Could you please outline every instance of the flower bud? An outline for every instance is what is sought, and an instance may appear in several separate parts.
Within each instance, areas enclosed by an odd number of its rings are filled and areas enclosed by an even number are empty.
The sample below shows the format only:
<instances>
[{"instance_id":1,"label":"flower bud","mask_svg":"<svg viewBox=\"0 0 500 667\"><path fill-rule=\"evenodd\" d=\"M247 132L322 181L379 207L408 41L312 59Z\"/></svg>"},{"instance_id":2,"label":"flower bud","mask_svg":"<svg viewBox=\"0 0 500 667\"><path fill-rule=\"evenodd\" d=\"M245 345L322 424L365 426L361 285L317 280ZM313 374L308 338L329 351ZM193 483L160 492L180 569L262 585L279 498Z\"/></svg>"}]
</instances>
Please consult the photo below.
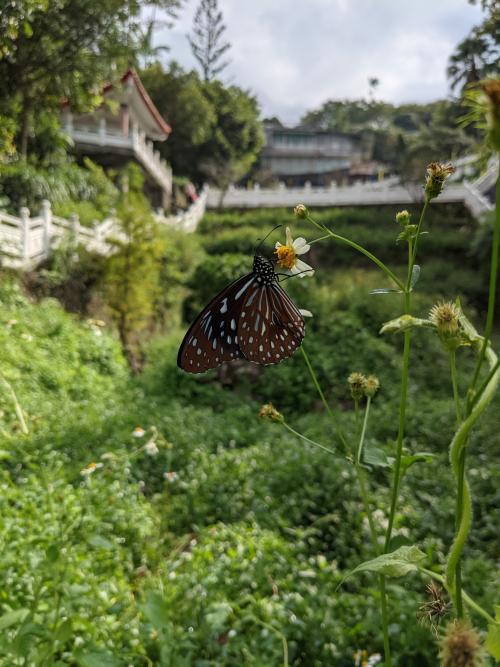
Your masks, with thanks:
<instances>
[{"instance_id":1,"label":"flower bud","mask_svg":"<svg viewBox=\"0 0 500 667\"><path fill-rule=\"evenodd\" d=\"M309 212L307 208L304 204L298 204L294 209L294 216L300 219L305 219L309 216Z\"/></svg>"},{"instance_id":2,"label":"flower bud","mask_svg":"<svg viewBox=\"0 0 500 667\"><path fill-rule=\"evenodd\" d=\"M472 627L468 621L462 620L453 620L447 627L441 643L440 653L441 667L481 667L485 665L483 652L479 633Z\"/></svg>"},{"instance_id":3,"label":"flower bud","mask_svg":"<svg viewBox=\"0 0 500 667\"><path fill-rule=\"evenodd\" d=\"M442 191L445 182L450 175L456 170L451 164L446 165L441 163L433 162L428 165L427 170L426 182L424 187L426 198L429 202L432 199L437 197Z\"/></svg>"},{"instance_id":4,"label":"flower bud","mask_svg":"<svg viewBox=\"0 0 500 667\"><path fill-rule=\"evenodd\" d=\"M352 398L355 400L359 400L365 395L365 391L367 379L365 375L361 373L357 372L353 372L348 376L347 380L351 393Z\"/></svg>"},{"instance_id":5,"label":"flower bud","mask_svg":"<svg viewBox=\"0 0 500 667\"><path fill-rule=\"evenodd\" d=\"M366 379L365 384L365 388L364 392L367 397L373 398L375 394L376 394L380 387L380 383L378 379L375 375L369 375Z\"/></svg>"},{"instance_id":6,"label":"flower bud","mask_svg":"<svg viewBox=\"0 0 500 667\"><path fill-rule=\"evenodd\" d=\"M259 412L259 416L262 418L273 422L282 423L284 422L284 417L271 403L262 405Z\"/></svg>"},{"instance_id":7,"label":"flower bud","mask_svg":"<svg viewBox=\"0 0 500 667\"><path fill-rule=\"evenodd\" d=\"M410 221L410 213L406 210L405 210L398 212L396 215L396 222L404 226L408 225Z\"/></svg>"}]
</instances>

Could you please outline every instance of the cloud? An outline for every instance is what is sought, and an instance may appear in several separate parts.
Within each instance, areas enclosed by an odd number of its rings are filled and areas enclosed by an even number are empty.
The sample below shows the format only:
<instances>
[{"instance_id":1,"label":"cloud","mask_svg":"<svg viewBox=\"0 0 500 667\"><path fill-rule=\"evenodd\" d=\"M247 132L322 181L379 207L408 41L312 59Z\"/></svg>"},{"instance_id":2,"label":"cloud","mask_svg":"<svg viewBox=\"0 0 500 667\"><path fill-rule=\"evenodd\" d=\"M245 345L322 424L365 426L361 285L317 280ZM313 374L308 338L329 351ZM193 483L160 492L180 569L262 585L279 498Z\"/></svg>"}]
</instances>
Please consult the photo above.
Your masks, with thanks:
<instances>
[{"instance_id":1,"label":"cloud","mask_svg":"<svg viewBox=\"0 0 500 667\"><path fill-rule=\"evenodd\" d=\"M305 111L317 107L327 99L358 98L368 95L368 77L376 77L381 81L376 96L392 102L424 102L446 96L449 92L446 77L447 60L454 47L482 18L481 10L463 0L420 0L419 4L392 0L310 0L301 3L296 0L218 0L227 26L226 36L232 45L229 53L231 64L224 72L224 78L256 93L264 116L277 115L289 123L295 123ZM185 35L190 32L197 0L188 0L172 30L158 32L157 43L167 43L171 48L170 56L189 68L196 66Z\"/></svg>"}]
</instances>

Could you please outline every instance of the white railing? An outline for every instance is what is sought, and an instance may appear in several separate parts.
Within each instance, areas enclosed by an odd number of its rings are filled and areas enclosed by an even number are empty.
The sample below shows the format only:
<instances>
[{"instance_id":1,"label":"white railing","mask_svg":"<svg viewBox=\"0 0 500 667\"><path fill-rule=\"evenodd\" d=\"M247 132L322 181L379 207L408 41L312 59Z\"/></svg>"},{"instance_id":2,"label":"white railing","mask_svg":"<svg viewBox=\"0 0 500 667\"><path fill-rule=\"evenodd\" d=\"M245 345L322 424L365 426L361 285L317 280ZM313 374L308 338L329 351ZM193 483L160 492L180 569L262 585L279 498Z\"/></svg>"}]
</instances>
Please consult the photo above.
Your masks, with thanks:
<instances>
[{"instance_id":1,"label":"white railing","mask_svg":"<svg viewBox=\"0 0 500 667\"><path fill-rule=\"evenodd\" d=\"M160 152L154 149L152 141L147 140L145 133L139 130L134 130L128 135L116 130L107 126L97 127L91 129L66 125L65 130L76 143L105 147L128 149L166 192L170 193L172 189L172 171L167 162L160 157Z\"/></svg>"},{"instance_id":2,"label":"white railing","mask_svg":"<svg viewBox=\"0 0 500 667\"><path fill-rule=\"evenodd\" d=\"M410 205L423 199L423 188L414 189L401 185L394 177L383 181L363 184L359 183L343 186L332 185L324 187L313 187L308 183L303 187L287 188L283 183L275 188L260 188L257 184L251 189L229 187L224 195L217 189L210 189L207 204L207 208L231 208L292 207L301 202L311 207L358 206L383 205ZM470 211L474 217L480 217L495 207L484 195L485 189L491 182L491 173L487 179L483 176L471 182L449 183L436 201L438 203L449 203L454 202L463 203Z\"/></svg>"},{"instance_id":3,"label":"white railing","mask_svg":"<svg viewBox=\"0 0 500 667\"><path fill-rule=\"evenodd\" d=\"M76 244L81 244L93 251L103 255L111 253L114 247L108 240L112 238L123 238L118 221L113 218L108 218L92 227L81 226L77 216L73 214L67 219L54 215L49 202L44 199L39 216L30 217L30 210L24 207L20 209L19 217L0 211L0 263L13 268L30 269L49 257L56 246L66 237ZM170 217L158 216L157 219L161 224L170 225L186 232L194 231L205 212L208 190L205 186L196 201L183 213Z\"/></svg>"}]
</instances>

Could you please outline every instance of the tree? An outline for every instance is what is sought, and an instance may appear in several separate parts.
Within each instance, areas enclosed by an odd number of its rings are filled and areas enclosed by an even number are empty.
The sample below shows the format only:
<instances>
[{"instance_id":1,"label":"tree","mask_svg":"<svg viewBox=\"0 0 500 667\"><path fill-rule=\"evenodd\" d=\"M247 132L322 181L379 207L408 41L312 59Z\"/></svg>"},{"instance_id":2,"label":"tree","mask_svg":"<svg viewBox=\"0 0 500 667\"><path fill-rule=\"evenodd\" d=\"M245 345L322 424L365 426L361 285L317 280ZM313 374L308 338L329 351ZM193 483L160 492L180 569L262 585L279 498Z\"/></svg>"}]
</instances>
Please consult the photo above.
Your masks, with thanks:
<instances>
[{"instance_id":1,"label":"tree","mask_svg":"<svg viewBox=\"0 0 500 667\"><path fill-rule=\"evenodd\" d=\"M500 6L496 3L483 2L483 8L489 12L483 23L475 27L467 37L459 43L450 58L447 73L452 90L459 86L461 90L472 84L476 83L486 77L498 75L500 69L498 64L500 60Z\"/></svg>"},{"instance_id":2,"label":"tree","mask_svg":"<svg viewBox=\"0 0 500 667\"><path fill-rule=\"evenodd\" d=\"M136 62L144 42L145 25L141 15L142 6L147 3L136 0L60 0L53 2L46 0L22 0L18 2L3 3L0 17L0 113L15 119L19 129L16 142L18 150L23 157L27 154L30 128L40 114L49 111L57 115L61 99L68 98L76 110L90 109L101 101L100 94L103 85L114 74L118 76L130 61ZM147 5L155 4L171 10L180 5L180 0L148 0Z\"/></svg>"},{"instance_id":3,"label":"tree","mask_svg":"<svg viewBox=\"0 0 500 667\"><path fill-rule=\"evenodd\" d=\"M169 160L178 176L186 176L198 184L208 181L224 189L233 181L238 180L247 172L256 159L263 143L263 134L257 100L247 92L236 86L227 87L219 81L203 83L195 72L185 72L176 63L172 63L166 72L159 63L149 67L140 74L155 104L172 126L172 133L167 142L159 143L159 149L164 157Z\"/></svg>"},{"instance_id":4,"label":"tree","mask_svg":"<svg viewBox=\"0 0 500 667\"><path fill-rule=\"evenodd\" d=\"M222 12L218 8L218 0L201 0L194 17L192 36L187 36L194 56L200 65L205 83L211 81L228 65L228 61L221 61L222 57L230 47L230 43L222 41L226 27L223 22Z\"/></svg>"}]
</instances>

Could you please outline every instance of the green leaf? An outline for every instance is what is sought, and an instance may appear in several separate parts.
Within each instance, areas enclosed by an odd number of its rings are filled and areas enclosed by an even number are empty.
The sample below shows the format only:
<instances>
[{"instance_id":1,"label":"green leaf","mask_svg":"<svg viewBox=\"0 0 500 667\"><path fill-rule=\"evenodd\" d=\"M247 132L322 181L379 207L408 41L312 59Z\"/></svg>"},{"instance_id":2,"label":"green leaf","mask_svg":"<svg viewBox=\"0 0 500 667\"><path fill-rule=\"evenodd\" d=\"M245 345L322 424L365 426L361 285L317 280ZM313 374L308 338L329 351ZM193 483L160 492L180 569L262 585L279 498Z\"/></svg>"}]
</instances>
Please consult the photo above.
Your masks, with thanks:
<instances>
[{"instance_id":1,"label":"green leaf","mask_svg":"<svg viewBox=\"0 0 500 667\"><path fill-rule=\"evenodd\" d=\"M488 625L488 631L487 636L485 642L485 647L489 654L495 658L496 660L500 660L500 623L492 623Z\"/></svg>"},{"instance_id":2,"label":"green leaf","mask_svg":"<svg viewBox=\"0 0 500 667\"><path fill-rule=\"evenodd\" d=\"M52 563L57 561L59 557L59 550L58 546L54 544L50 544L47 549L46 552L46 558L47 562Z\"/></svg>"},{"instance_id":3,"label":"green leaf","mask_svg":"<svg viewBox=\"0 0 500 667\"><path fill-rule=\"evenodd\" d=\"M82 667L121 667L122 664L120 660L107 651L96 649L91 651L81 650L77 650L75 653L75 657L79 666Z\"/></svg>"},{"instance_id":4,"label":"green leaf","mask_svg":"<svg viewBox=\"0 0 500 667\"><path fill-rule=\"evenodd\" d=\"M434 457L434 454L427 452L419 452L412 455L403 455L401 459L401 474L404 475L411 466L416 463L420 462L427 463L432 461Z\"/></svg>"},{"instance_id":5,"label":"green leaf","mask_svg":"<svg viewBox=\"0 0 500 667\"><path fill-rule=\"evenodd\" d=\"M215 633L222 631L225 627L228 619L232 613L232 607L227 603L223 602L221 603L215 603L209 606L205 619L207 623Z\"/></svg>"},{"instance_id":6,"label":"green leaf","mask_svg":"<svg viewBox=\"0 0 500 667\"><path fill-rule=\"evenodd\" d=\"M390 577L399 577L404 576L410 572L418 570L420 565L425 561L426 556L417 546L403 546L394 551L377 557L369 561L364 562L348 573L344 579L360 572L375 572Z\"/></svg>"},{"instance_id":7,"label":"green leaf","mask_svg":"<svg viewBox=\"0 0 500 667\"><path fill-rule=\"evenodd\" d=\"M389 543L387 551L389 552L393 552L403 546L411 546L411 542L409 538L403 535L396 535L391 538Z\"/></svg>"},{"instance_id":8,"label":"green leaf","mask_svg":"<svg viewBox=\"0 0 500 667\"><path fill-rule=\"evenodd\" d=\"M415 264L412 269L412 273L410 283L410 288L413 289L413 287L417 284L419 277L420 277L421 269L420 265L416 264Z\"/></svg>"},{"instance_id":9,"label":"green leaf","mask_svg":"<svg viewBox=\"0 0 500 667\"><path fill-rule=\"evenodd\" d=\"M378 448L374 447L370 447L369 449L366 449L363 455L363 463L372 467L377 467L386 468L390 467L390 462L387 457L384 451Z\"/></svg>"},{"instance_id":10,"label":"green leaf","mask_svg":"<svg viewBox=\"0 0 500 667\"><path fill-rule=\"evenodd\" d=\"M369 292L372 295L380 294L397 293L401 293L401 290L396 289L392 288L376 288L378 289L374 289Z\"/></svg>"},{"instance_id":11,"label":"green leaf","mask_svg":"<svg viewBox=\"0 0 500 667\"><path fill-rule=\"evenodd\" d=\"M115 545L111 541L104 537L98 534L94 534L88 538L88 543L93 547L102 549L109 550L113 549Z\"/></svg>"},{"instance_id":12,"label":"green leaf","mask_svg":"<svg viewBox=\"0 0 500 667\"><path fill-rule=\"evenodd\" d=\"M70 639L73 633L71 619L66 619L57 629L55 636L55 639L63 645L68 639Z\"/></svg>"},{"instance_id":13,"label":"green leaf","mask_svg":"<svg viewBox=\"0 0 500 667\"><path fill-rule=\"evenodd\" d=\"M146 601L141 607L143 612L150 623L157 629L163 629L168 624L169 616L169 608L163 597L158 593L151 591L146 594Z\"/></svg>"},{"instance_id":14,"label":"green leaf","mask_svg":"<svg viewBox=\"0 0 500 667\"><path fill-rule=\"evenodd\" d=\"M0 617L0 630L3 630L14 625L23 621L29 613L29 609L19 609L8 612Z\"/></svg>"}]
</instances>

